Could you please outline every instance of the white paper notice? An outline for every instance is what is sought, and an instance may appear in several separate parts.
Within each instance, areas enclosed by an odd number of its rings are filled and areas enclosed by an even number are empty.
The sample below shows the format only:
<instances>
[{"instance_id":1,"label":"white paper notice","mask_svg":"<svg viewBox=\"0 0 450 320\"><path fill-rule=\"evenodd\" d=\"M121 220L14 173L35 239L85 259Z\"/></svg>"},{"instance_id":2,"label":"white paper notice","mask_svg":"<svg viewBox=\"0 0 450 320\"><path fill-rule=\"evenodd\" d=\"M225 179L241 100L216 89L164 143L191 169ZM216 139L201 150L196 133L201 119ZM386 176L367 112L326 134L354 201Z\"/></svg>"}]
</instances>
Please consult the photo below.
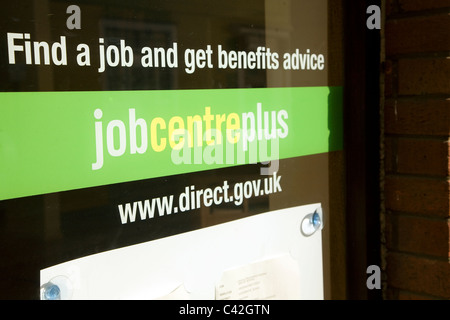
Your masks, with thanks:
<instances>
[{"instance_id":1,"label":"white paper notice","mask_svg":"<svg viewBox=\"0 0 450 320\"><path fill-rule=\"evenodd\" d=\"M189 294L186 290L184 286L185 285L180 285L174 290L168 294L164 296L162 296L156 299L157 300L189 300L190 298Z\"/></svg>"},{"instance_id":2,"label":"white paper notice","mask_svg":"<svg viewBox=\"0 0 450 320\"><path fill-rule=\"evenodd\" d=\"M224 272L220 281L216 286L216 300L279 300L300 299L300 278L298 264L289 254L278 257L250 264Z\"/></svg>"},{"instance_id":3,"label":"white paper notice","mask_svg":"<svg viewBox=\"0 0 450 320\"><path fill-rule=\"evenodd\" d=\"M322 240L321 231L307 237L301 233L301 223L305 217L320 208L320 204L311 204L264 213L193 231L75 259L41 270L41 286L51 281L60 287L62 299L100 299L104 300L135 299L208 299L303 299L308 300L323 299Z\"/></svg>"}]
</instances>

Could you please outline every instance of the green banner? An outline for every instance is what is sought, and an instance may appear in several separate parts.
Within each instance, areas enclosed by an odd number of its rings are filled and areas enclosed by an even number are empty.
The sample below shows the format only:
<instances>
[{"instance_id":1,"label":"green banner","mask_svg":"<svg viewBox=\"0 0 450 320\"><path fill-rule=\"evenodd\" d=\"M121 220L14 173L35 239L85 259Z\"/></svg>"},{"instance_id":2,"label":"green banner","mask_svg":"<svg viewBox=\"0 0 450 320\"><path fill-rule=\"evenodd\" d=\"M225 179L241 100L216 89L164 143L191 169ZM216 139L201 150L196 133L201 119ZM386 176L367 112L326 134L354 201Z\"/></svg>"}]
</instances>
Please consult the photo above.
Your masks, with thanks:
<instances>
[{"instance_id":1,"label":"green banner","mask_svg":"<svg viewBox=\"0 0 450 320\"><path fill-rule=\"evenodd\" d=\"M58 92L0 93L0 200L178 174L264 161L322 153L342 149L342 87L303 87L295 88L229 89L211 90Z\"/></svg>"}]
</instances>

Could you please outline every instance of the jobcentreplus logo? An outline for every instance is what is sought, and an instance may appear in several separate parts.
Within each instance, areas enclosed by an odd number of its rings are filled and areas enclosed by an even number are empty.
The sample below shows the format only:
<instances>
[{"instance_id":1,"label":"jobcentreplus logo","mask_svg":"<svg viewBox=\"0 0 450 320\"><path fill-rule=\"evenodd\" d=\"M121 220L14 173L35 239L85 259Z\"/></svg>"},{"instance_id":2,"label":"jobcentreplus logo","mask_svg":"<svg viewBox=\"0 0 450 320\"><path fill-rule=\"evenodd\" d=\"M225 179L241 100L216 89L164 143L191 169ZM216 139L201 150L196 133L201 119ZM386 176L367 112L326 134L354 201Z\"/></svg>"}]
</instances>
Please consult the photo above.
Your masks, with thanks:
<instances>
[{"instance_id":1,"label":"jobcentreplus logo","mask_svg":"<svg viewBox=\"0 0 450 320\"><path fill-rule=\"evenodd\" d=\"M108 121L103 120L106 112L99 108L94 111L95 125L95 140L96 158L92 165L92 170L100 170L106 161L112 161L116 158L126 155L133 155L144 154L148 152L162 152L168 149L171 151L171 161L175 164L240 164L260 162L265 162L279 158L279 140L288 137L289 129L286 121L289 116L287 110L264 110L262 103L258 102L252 111L245 112L240 114L230 113L215 114L210 106L206 106L203 113L185 117L173 116L169 118L157 117L146 119L139 116L139 110L132 108L128 109L128 119L115 119Z\"/></svg>"}]
</instances>

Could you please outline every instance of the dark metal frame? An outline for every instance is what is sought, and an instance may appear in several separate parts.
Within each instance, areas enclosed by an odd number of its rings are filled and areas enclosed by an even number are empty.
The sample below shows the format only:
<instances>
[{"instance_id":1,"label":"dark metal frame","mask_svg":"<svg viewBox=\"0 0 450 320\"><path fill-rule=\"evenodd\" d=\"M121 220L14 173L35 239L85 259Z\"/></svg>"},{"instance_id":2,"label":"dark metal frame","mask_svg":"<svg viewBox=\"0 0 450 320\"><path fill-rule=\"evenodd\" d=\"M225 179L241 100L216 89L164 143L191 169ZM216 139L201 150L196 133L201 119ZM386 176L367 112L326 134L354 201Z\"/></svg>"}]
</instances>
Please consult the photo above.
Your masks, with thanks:
<instances>
[{"instance_id":1,"label":"dark metal frame","mask_svg":"<svg viewBox=\"0 0 450 320\"><path fill-rule=\"evenodd\" d=\"M380 164L379 146L380 140L380 55L381 44L380 30L369 30L366 26L366 21L369 16L366 12L368 5L378 5L381 9L381 1L358 1L344 0L345 73L344 96L344 146L346 161L346 186L347 248L347 299L382 299L381 290L367 288L366 282L368 277L366 270L369 265L380 265L380 180L379 176Z\"/></svg>"}]
</instances>

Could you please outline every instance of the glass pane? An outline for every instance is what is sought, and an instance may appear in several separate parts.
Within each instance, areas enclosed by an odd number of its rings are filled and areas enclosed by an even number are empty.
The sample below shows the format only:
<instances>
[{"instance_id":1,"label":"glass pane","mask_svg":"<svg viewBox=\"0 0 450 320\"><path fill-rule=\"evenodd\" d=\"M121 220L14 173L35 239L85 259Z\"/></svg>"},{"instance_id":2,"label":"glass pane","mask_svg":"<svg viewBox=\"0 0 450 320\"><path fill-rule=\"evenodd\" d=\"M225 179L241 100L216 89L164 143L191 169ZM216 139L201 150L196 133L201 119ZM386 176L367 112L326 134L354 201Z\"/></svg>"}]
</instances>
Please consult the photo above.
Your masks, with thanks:
<instances>
[{"instance_id":1,"label":"glass pane","mask_svg":"<svg viewBox=\"0 0 450 320\"><path fill-rule=\"evenodd\" d=\"M73 259L204 228L280 209L320 203L324 211L323 248L325 298L332 296L331 281L342 282L343 268L338 258L343 252L342 66L340 5L329 1L228 0L81 1L75 6L64 0L30 1L3 3L1 13L0 76L0 189L1 285L8 289L6 298L39 298L39 271Z\"/></svg>"}]
</instances>

